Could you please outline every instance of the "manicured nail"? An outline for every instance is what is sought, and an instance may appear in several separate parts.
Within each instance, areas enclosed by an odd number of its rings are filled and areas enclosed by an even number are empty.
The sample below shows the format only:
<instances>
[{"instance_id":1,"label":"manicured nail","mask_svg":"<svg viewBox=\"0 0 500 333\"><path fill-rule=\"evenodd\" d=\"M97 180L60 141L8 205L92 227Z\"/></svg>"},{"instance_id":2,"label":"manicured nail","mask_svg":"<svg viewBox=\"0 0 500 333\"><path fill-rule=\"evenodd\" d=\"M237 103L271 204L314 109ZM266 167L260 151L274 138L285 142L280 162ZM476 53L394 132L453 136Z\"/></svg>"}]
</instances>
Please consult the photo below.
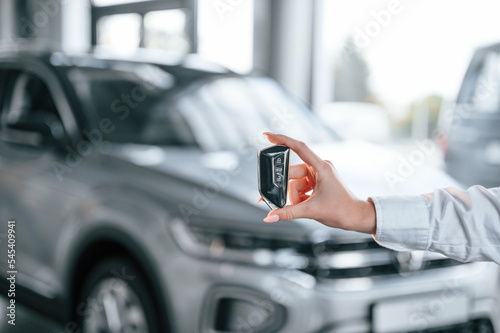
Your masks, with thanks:
<instances>
[{"instance_id":1,"label":"manicured nail","mask_svg":"<svg viewBox=\"0 0 500 333\"><path fill-rule=\"evenodd\" d=\"M257 202L257 203L261 203L259 202L263 201L263 198L261 197L260 196Z\"/></svg>"},{"instance_id":2,"label":"manicured nail","mask_svg":"<svg viewBox=\"0 0 500 333\"><path fill-rule=\"evenodd\" d=\"M275 133L269 132L264 132L263 135L267 135L265 136L270 135L274 134Z\"/></svg>"},{"instance_id":3,"label":"manicured nail","mask_svg":"<svg viewBox=\"0 0 500 333\"><path fill-rule=\"evenodd\" d=\"M273 215L268 215L267 217L263 219L264 222L271 223L277 222L279 220L279 216L276 214L271 214Z\"/></svg>"}]
</instances>

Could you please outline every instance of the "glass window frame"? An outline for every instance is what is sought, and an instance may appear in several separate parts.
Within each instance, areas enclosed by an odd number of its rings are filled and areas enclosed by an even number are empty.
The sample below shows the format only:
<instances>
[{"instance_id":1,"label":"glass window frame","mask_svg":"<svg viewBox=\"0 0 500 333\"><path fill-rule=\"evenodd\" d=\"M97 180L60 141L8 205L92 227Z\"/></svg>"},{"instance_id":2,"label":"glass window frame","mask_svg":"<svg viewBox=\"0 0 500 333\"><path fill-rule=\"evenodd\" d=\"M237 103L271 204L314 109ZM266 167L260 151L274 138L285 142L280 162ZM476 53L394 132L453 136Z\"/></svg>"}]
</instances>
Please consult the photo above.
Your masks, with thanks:
<instances>
[{"instance_id":1,"label":"glass window frame","mask_svg":"<svg viewBox=\"0 0 500 333\"><path fill-rule=\"evenodd\" d=\"M185 10L187 18L186 27L186 32L189 38L190 44L190 53L196 53L198 40L197 33L197 0L149 0L104 6L96 6L92 1L91 12L91 44L93 48L97 46L98 26L99 19L106 16L121 14L139 14L141 18L140 39L139 47L142 48L145 46L145 34L144 19L147 14L155 11L177 9Z\"/></svg>"}]
</instances>

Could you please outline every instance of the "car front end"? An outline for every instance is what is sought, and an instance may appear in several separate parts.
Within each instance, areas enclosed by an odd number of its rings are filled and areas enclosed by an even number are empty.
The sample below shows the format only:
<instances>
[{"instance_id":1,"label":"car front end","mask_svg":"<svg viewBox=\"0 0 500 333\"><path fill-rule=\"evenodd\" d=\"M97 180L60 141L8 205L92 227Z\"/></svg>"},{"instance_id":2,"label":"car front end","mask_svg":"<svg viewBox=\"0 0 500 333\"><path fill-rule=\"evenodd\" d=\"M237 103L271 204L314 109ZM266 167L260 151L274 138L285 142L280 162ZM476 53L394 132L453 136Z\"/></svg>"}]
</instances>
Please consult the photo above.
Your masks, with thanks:
<instances>
[{"instance_id":1,"label":"car front end","mask_svg":"<svg viewBox=\"0 0 500 333\"><path fill-rule=\"evenodd\" d=\"M470 332L494 332L498 327L499 312L497 301L499 272L495 265L488 263L461 263L437 254L425 252L397 252L381 247L371 238L340 231L330 232L320 229L313 232L302 240L296 235L287 240L284 236L258 235L248 232L231 232L225 227L215 229L187 224L180 219L170 224L171 235L181 251L167 273L170 279L173 271L185 282L183 289L173 290L172 298L177 300L176 304L190 304L191 311L184 311L182 306L177 306L175 312L180 331L221 332L445 332L453 331Z\"/></svg>"}]
</instances>

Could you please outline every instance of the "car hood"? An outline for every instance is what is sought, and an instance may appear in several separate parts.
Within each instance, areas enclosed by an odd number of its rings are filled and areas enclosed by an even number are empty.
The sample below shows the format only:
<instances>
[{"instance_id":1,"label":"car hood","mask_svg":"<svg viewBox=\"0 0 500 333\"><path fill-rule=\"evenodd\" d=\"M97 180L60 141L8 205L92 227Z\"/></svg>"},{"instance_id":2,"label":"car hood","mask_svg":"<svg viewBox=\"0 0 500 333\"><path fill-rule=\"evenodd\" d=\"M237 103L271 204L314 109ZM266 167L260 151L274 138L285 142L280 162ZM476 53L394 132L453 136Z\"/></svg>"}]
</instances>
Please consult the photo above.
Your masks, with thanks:
<instances>
[{"instance_id":1,"label":"car hood","mask_svg":"<svg viewBox=\"0 0 500 333\"><path fill-rule=\"evenodd\" d=\"M391 150L378 145L359 141L342 141L311 145L311 147L321 158L330 160L339 172L342 180L357 197L365 199L370 196L403 195L413 195L430 192L436 188L452 186L456 187L460 185L441 170L425 166L425 152L413 152L409 155L421 156L424 160L418 163L416 158L409 159ZM215 152L204 152L195 148L165 147L125 144L114 147L111 154L115 157L133 164L194 183L201 187L216 189L225 196L254 207L256 212L260 212L256 218L258 222L269 210L265 203L256 203L259 197L257 179L257 150L253 148L250 153L241 154L233 151ZM308 229L323 228L320 224L307 221L298 221L298 223L306 225ZM300 159L292 153L291 164L301 163Z\"/></svg>"},{"instance_id":2,"label":"car hood","mask_svg":"<svg viewBox=\"0 0 500 333\"><path fill-rule=\"evenodd\" d=\"M360 141L344 141L312 145L310 147L323 159L330 160L338 171L344 183L359 197L395 195L410 195L426 193L438 188L453 186L460 187L458 183L443 171L439 169L425 165L425 159L429 156L424 149L417 148L407 156L378 145ZM189 148L176 148L127 144L113 150L113 155L137 165L153 169L203 184L214 181L219 177L228 176L229 180L228 186L222 186L222 192L235 196L250 203L254 203L259 198L257 180L257 149L251 154L241 154L231 151L202 153L199 149ZM292 154L291 164L302 163L296 154ZM411 155L418 156L413 159Z\"/></svg>"}]
</instances>

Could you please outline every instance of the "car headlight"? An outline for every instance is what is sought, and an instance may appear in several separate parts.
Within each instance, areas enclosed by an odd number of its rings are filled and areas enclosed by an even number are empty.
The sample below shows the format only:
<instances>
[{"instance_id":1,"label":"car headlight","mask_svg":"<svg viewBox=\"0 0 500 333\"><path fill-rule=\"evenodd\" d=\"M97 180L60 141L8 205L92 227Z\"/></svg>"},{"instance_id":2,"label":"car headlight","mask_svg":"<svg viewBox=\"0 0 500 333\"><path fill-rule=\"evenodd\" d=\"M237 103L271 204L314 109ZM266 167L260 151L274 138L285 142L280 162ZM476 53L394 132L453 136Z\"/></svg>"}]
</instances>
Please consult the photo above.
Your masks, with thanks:
<instances>
[{"instance_id":1,"label":"car headlight","mask_svg":"<svg viewBox=\"0 0 500 333\"><path fill-rule=\"evenodd\" d=\"M310 244L306 242L302 242L283 239L269 238L262 236L257 236L253 234L234 231L210 229L206 227L188 225L179 219L171 223L171 230L175 240L182 250L187 253L194 256L213 260L224 261L267 267L275 267L300 270L305 272L315 269L316 265L316 261L310 250Z\"/></svg>"}]
</instances>

